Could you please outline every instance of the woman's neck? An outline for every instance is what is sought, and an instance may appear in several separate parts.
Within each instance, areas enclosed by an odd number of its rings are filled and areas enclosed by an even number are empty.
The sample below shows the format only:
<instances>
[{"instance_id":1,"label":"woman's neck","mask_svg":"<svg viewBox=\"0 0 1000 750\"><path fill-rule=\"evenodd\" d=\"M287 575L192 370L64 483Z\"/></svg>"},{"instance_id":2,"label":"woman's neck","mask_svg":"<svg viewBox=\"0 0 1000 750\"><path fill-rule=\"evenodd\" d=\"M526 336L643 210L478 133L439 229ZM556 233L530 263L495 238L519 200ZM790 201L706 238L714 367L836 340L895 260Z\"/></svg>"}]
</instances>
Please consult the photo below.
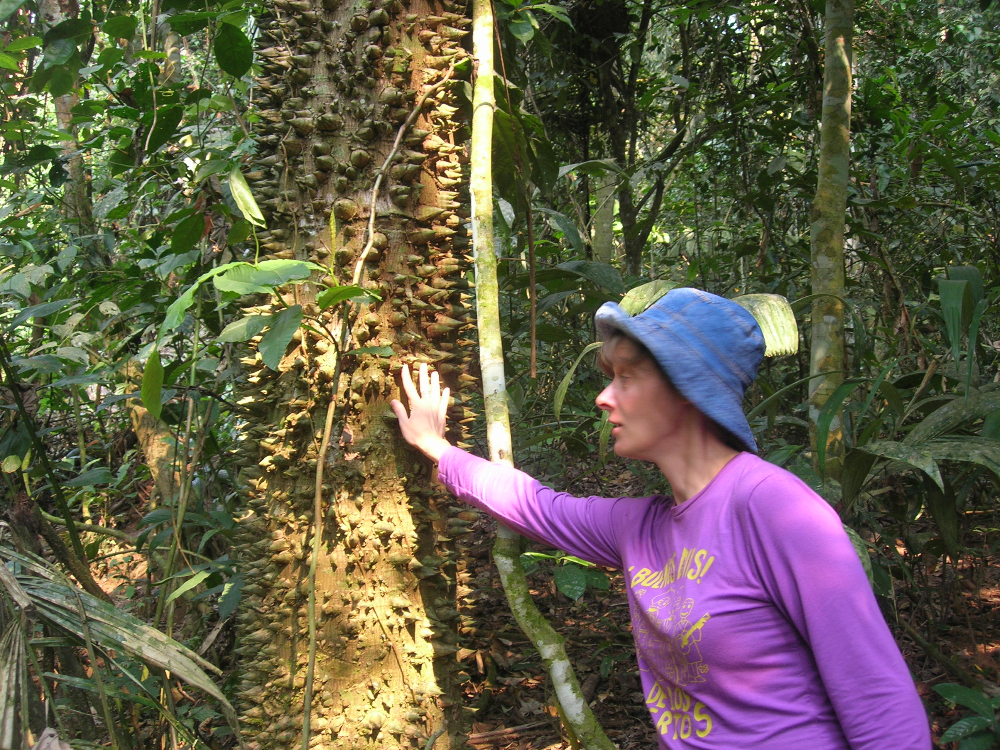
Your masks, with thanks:
<instances>
[{"instance_id":1,"label":"woman's neck","mask_svg":"<svg viewBox=\"0 0 1000 750\"><path fill-rule=\"evenodd\" d=\"M655 462L670 484L675 501L679 504L685 502L702 491L739 452L721 441L712 427L702 415L698 414L699 419L692 420L690 429L684 431L684 439L673 441L673 446L666 446Z\"/></svg>"}]
</instances>

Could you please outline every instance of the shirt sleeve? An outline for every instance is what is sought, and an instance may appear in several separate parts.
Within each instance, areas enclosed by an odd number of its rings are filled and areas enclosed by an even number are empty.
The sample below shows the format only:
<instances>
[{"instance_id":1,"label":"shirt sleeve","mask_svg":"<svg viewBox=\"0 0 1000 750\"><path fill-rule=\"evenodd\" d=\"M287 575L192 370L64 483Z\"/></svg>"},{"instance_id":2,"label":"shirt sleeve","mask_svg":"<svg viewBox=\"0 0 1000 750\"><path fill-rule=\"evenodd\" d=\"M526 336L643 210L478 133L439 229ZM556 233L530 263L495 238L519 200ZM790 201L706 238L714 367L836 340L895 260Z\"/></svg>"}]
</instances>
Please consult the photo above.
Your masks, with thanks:
<instances>
[{"instance_id":1,"label":"shirt sleeve","mask_svg":"<svg viewBox=\"0 0 1000 750\"><path fill-rule=\"evenodd\" d=\"M751 550L762 582L771 598L810 648L821 679L852 750L930 750L929 723L912 678L880 610L856 552L833 508L791 474L768 477L753 490L748 506Z\"/></svg>"},{"instance_id":2,"label":"shirt sleeve","mask_svg":"<svg viewBox=\"0 0 1000 750\"><path fill-rule=\"evenodd\" d=\"M552 490L521 471L484 460L452 446L441 455L438 479L460 499L492 515L517 532L593 563L609 567L621 568L620 544L621 510L633 503L641 504L642 500L594 497L580 498Z\"/></svg>"}]
</instances>

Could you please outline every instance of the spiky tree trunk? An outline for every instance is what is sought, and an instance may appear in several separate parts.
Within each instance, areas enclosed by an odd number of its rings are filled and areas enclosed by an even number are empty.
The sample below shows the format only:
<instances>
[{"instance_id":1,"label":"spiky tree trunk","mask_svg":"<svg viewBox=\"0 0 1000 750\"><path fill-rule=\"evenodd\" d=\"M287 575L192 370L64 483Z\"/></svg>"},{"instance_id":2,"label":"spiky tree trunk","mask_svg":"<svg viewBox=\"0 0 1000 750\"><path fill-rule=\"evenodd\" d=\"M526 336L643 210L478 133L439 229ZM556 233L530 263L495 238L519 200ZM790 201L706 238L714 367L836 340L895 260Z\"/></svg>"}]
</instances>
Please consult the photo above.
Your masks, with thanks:
<instances>
[{"instance_id":1,"label":"spiky tree trunk","mask_svg":"<svg viewBox=\"0 0 1000 750\"><path fill-rule=\"evenodd\" d=\"M398 393L393 377L403 363L433 362L461 403L469 385L473 342L461 338L469 324L466 267L468 201L465 148L466 129L450 86L466 54L458 46L468 27L464 6L450 0L430 6L422 0L349 3L338 0L279 0L260 22L266 103L259 111L261 156L249 174L269 228L259 236L267 257L308 259L329 267L329 276L341 284L359 283L380 295L382 301L348 311L317 309L313 286L300 286L284 295L285 305L299 304L318 321L295 336L276 372L263 367L259 356L245 360L250 370L244 400L257 414L241 456L253 511L242 523L247 581L239 632L243 671L239 699L249 741L257 748L341 748L458 747L457 686L462 679L454 655L466 625L455 607L466 573L451 537L459 536L470 517L433 486L429 466L404 445L390 417L389 399ZM365 350L338 354L342 342ZM377 198L371 196L384 165ZM466 417L460 402L452 416Z\"/></svg>"},{"instance_id":2,"label":"spiky tree trunk","mask_svg":"<svg viewBox=\"0 0 1000 750\"><path fill-rule=\"evenodd\" d=\"M810 212L811 234L812 293L822 295L813 302L811 329L811 375L826 375L812 379L809 403L813 451L817 455L815 423L822 408L844 379L845 357L843 297L845 293L844 242L847 190L850 175L850 126L852 81L851 56L853 29L853 0L827 0L825 24L825 65L817 191ZM825 466L819 467L835 480L840 478L844 452L843 425L839 413L830 425L825 448Z\"/></svg>"}]
</instances>

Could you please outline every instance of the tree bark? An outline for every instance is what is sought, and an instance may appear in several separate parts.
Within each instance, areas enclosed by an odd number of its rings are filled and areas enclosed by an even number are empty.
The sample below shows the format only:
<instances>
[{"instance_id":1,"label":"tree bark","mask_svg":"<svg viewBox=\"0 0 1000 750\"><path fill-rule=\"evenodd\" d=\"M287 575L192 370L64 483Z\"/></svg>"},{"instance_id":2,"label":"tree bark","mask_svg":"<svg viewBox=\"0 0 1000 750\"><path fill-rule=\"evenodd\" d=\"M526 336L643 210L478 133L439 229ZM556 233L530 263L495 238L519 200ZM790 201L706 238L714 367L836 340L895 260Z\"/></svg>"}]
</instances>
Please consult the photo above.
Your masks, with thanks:
<instances>
[{"instance_id":1,"label":"tree bark","mask_svg":"<svg viewBox=\"0 0 1000 750\"><path fill-rule=\"evenodd\" d=\"M613 237L613 230L616 176L610 172L606 172L599 179L595 194L596 208L593 214L593 220L594 226L592 243L594 260L603 263L611 263L614 256Z\"/></svg>"},{"instance_id":2,"label":"tree bark","mask_svg":"<svg viewBox=\"0 0 1000 750\"><path fill-rule=\"evenodd\" d=\"M825 65L817 191L810 212L811 242L812 293L823 295L812 303L810 375L827 374L811 381L809 404L813 455L817 457L816 422L822 407L844 379L845 355L843 299L845 292L844 242L847 189L850 173L850 127L852 76L851 67L853 24L853 0L827 0L825 23ZM832 478L839 479L843 465L844 435L842 416L839 412L831 424L826 440L825 465L816 467Z\"/></svg>"},{"instance_id":3,"label":"tree bark","mask_svg":"<svg viewBox=\"0 0 1000 750\"><path fill-rule=\"evenodd\" d=\"M80 99L75 90L52 99L58 128L69 136L62 144L63 163L67 173L62 202L62 213L69 225L71 234L84 239L87 244L93 244L89 238L95 232L86 166L77 142L72 110ZM63 21L78 17L79 7L75 1L40 0L38 4L38 15L43 34Z\"/></svg>"},{"instance_id":4,"label":"tree bark","mask_svg":"<svg viewBox=\"0 0 1000 750\"><path fill-rule=\"evenodd\" d=\"M466 55L459 45L469 23L464 7L450 0L431 6L421 0L356 6L336 0L277 0L260 21L265 97L253 186L269 228L258 235L264 257L308 259L329 268L327 280L350 285L358 268L359 282L382 298L375 304L320 311L315 302L316 286L305 284L283 294L282 305L300 304L313 322L295 336L276 372L263 367L259 355L244 358L249 372L243 402L257 416L238 455L253 511L241 522L246 584L239 622L242 719L253 749L459 747L458 685L464 678L454 657L467 626L455 604L467 576L454 535L462 533L450 517L462 512L432 480L430 467L404 444L391 418L389 400L399 392L393 377L403 363L432 362L457 398L451 414L464 420L473 342L461 338L470 326L466 268L468 197L465 146L467 128L449 84ZM320 520L322 531L315 560L312 540ZM280 302L273 300L253 309L276 312ZM314 497L319 492L322 518L314 517ZM384 164L377 200L371 194Z\"/></svg>"}]
</instances>

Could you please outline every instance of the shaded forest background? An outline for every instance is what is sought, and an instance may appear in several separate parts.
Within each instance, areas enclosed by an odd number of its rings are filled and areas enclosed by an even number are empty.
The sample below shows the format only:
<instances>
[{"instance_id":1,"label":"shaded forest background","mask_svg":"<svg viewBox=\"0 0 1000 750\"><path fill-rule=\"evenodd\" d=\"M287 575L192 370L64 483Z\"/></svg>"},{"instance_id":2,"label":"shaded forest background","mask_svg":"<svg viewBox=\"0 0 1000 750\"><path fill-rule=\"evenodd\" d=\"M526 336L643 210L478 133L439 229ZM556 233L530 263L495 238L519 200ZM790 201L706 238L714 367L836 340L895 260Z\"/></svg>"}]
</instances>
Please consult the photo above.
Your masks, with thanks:
<instances>
[{"instance_id":1,"label":"shaded forest background","mask_svg":"<svg viewBox=\"0 0 1000 750\"><path fill-rule=\"evenodd\" d=\"M532 648L513 654L484 547L488 522L444 499L425 464L398 442L386 405L402 363L432 362L456 391L454 438L482 456L488 454L476 350L468 177L471 106L470 9L460 2L309 0L81 4L48 0L0 0L0 365L2 369L0 539L0 748L32 747L46 726L76 747L237 746L257 747L461 747L470 732L488 744L536 741L489 731L557 713ZM492 149L502 338L516 463L548 484L575 492L665 492L654 470L615 458L594 400L604 378L585 352L598 306L652 280L695 286L728 297L761 292L786 296L799 320L800 352L768 360L745 404L763 456L800 476L840 510L921 687L943 747L1000 747L1000 666L997 481L1000 477L1000 329L997 322L1000 196L1000 11L992 2L866 2L855 9L850 175L846 216L843 381L822 407L810 406L811 214L816 185L824 67L822 2L497 2L497 108ZM552 551L529 548L521 559L549 617L580 651L568 622L614 620L616 578ZM629 692L630 645L616 635L585 666L587 699ZM526 715L513 697L526 678L543 686ZM828 456L826 435L843 425L843 455ZM622 733L619 746L648 737Z\"/></svg>"}]
</instances>

